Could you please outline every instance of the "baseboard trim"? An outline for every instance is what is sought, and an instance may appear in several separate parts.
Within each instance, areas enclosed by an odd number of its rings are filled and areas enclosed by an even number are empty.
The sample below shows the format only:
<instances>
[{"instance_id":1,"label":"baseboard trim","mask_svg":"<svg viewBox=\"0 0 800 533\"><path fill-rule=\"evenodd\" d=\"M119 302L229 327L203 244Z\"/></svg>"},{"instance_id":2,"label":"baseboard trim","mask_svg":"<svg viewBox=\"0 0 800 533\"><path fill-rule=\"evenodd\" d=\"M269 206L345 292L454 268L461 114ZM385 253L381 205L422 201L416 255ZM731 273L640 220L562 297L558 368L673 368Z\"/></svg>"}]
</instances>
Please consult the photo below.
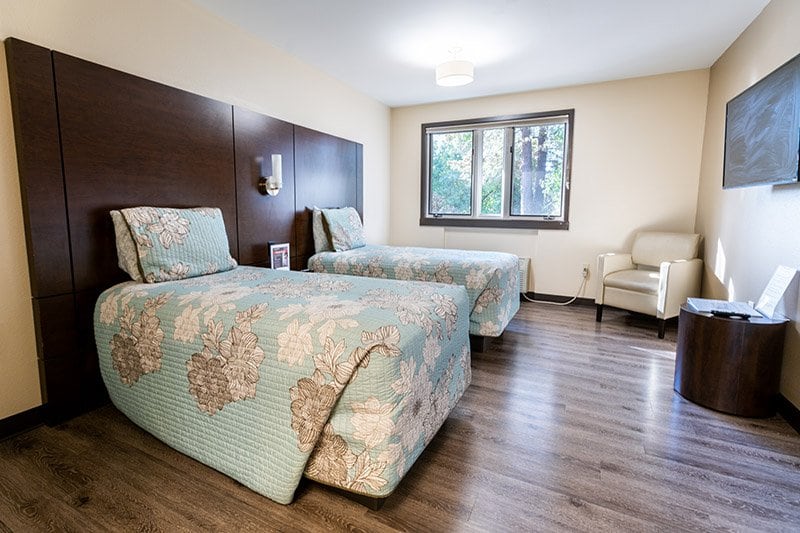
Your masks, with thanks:
<instances>
[{"instance_id":1,"label":"baseboard trim","mask_svg":"<svg viewBox=\"0 0 800 533\"><path fill-rule=\"evenodd\" d=\"M44 410L42 405L11 416L4 419L0 420L0 440L4 440L8 438L36 427L43 424L44 418Z\"/></svg>"},{"instance_id":2,"label":"baseboard trim","mask_svg":"<svg viewBox=\"0 0 800 533\"><path fill-rule=\"evenodd\" d=\"M777 403L777 411L789 424L794 430L800 433L800 409L781 394L778 394Z\"/></svg>"},{"instance_id":3,"label":"baseboard trim","mask_svg":"<svg viewBox=\"0 0 800 533\"><path fill-rule=\"evenodd\" d=\"M528 298L536 300L558 303L562 303L570 300L573 298L568 296L539 293L535 293L527 292L529 293L524 293ZM596 301L592 298L581 297L576 299L571 305L588 306L594 306ZM523 298L522 301L526 301Z\"/></svg>"}]
</instances>

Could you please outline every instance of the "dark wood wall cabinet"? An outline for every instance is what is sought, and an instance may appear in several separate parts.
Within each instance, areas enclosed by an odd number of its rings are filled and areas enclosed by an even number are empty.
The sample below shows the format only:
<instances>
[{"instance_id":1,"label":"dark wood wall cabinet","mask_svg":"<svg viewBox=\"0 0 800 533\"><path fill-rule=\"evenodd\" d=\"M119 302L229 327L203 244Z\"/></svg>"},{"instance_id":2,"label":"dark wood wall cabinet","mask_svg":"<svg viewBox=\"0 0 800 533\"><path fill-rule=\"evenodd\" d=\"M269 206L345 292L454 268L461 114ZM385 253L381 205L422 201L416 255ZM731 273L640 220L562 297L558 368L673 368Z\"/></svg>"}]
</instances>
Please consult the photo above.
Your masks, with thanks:
<instances>
[{"instance_id":1,"label":"dark wood wall cabinet","mask_svg":"<svg viewBox=\"0 0 800 533\"><path fill-rule=\"evenodd\" d=\"M100 291L127 278L117 266L114 233L109 210L142 205L181 207L216 206L223 212L232 255L243 265L267 265L268 241L292 243L292 269L302 269L313 250L309 207L355 206L362 215L362 145L152 81L9 37L5 43L33 303L41 383L47 421L53 423L88 410L108 399L99 372L93 334L93 306ZM262 160L281 153L283 164L283 190L275 197L262 196L257 189Z\"/></svg>"},{"instance_id":2,"label":"dark wood wall cabinet","mask_svg":"<svg viewBox=\"0 0 800 533\"><path fill-rule=\"evenodd\" d=\"M777 405L786 321L752 317L748 320L718 317L705 313L694 312L683 306L680 311L674 386L675 390L686 399L703 406L729 414L748 417L768 417L775 413Z\"/></svg>"}]
</instances>

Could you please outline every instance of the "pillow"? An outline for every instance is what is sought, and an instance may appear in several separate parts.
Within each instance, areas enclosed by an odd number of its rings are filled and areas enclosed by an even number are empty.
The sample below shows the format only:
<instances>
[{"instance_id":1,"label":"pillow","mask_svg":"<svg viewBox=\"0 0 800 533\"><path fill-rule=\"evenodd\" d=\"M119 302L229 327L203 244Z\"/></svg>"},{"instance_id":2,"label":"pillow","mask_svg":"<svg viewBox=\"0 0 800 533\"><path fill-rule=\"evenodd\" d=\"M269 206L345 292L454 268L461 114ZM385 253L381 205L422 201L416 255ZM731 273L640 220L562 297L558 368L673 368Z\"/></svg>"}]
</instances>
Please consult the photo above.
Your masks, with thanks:
<instances>
[{"instance_id":1,"label":"pillow","mask_svg":"<svg viewBox=\"0 0 800 533\"><path fill-rule=\"evenodd\" d=\"M319 253L333 250L328 232L325 227L322 211L318 207L313 207L312 216L312 228L314 245L316 253Z\"/></svg>"},{"instance_id":2,"label":"pillow","mask_svg":"<svg viewBox=\"0 0 800 533\"><path fill-rule=\"evenodd\" d=\"M145 282L151 283L188 278L230 270L236 266L236 261L230 256L227 236L221 211L217 208L174 209L170 208L138 207L121 210L121 214L127 223L137 250L139 266Z\"/></svg>"},{"instance_id":3,"label":"pillow","mask_svg":"<svg viewBox=\"0 0 800 533\"><path fill-rule=\"evenodd\" d=\"M118 266L130 276L135 281L142 282L143 278L139 269L138 255L135 243L128 226L119 210L112 210L110 213L114 227L117 253L118 257Z\"/></svg>"},{"instance_id":4,"label":"pillow","mask_svg":"<svg viewBox=\"0 0 800 533\"><path fill-rule=\"evenodd\" d=\"M357 211L351 207L337 209L322 209L323 216L327 224L331 239L331 245L335 251L344 251L365 246L365 242L362 223Z\"/></svg>"}]
</instances>

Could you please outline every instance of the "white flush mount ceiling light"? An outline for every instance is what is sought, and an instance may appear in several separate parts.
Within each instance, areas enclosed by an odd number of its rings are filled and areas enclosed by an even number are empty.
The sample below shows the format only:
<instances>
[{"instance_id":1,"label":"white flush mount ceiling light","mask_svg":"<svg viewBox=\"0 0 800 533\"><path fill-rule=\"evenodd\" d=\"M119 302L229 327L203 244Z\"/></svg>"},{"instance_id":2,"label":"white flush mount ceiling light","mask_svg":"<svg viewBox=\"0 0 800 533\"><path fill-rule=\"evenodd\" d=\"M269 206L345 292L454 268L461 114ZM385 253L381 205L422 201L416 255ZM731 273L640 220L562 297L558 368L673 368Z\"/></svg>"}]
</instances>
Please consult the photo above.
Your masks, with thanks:
<instances>
[{"instance_id":1,"label":"white flush mount ceiling light","mask_svg":"<svg viewBox=\"0 0 800 533\"><path fill-rule=\"evenodd\" d=\"M474 79L474 66L471 62L464 60L457 60L457 54L462 50L459 48L453 48L449 50L452 56L451 60L440 64L436 68L436 81L437 85L450 87L457 86L462 86L471 83Z\"/></svg>"}]
</instances>

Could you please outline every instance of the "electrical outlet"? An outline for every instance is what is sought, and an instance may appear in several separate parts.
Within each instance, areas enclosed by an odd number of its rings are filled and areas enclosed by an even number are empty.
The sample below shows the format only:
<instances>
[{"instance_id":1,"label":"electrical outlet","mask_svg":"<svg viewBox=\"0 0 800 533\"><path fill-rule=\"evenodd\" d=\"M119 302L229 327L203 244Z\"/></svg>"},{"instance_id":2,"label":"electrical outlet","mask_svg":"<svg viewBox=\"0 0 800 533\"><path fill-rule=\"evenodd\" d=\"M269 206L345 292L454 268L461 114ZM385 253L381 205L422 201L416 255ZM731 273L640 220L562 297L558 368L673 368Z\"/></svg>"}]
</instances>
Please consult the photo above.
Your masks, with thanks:
<instances>
[{"instance_id":1,"label":"electrical outlet","mask_svg":"<svg viewBox=\"0 0 800 533\"><path fill-rule=\"evenodd\" d=\"M584 263L582 269L582 276L583 278L587 278L589 277L590 269L590 264L586 263Z\"/></svg>"}]
</instances>

